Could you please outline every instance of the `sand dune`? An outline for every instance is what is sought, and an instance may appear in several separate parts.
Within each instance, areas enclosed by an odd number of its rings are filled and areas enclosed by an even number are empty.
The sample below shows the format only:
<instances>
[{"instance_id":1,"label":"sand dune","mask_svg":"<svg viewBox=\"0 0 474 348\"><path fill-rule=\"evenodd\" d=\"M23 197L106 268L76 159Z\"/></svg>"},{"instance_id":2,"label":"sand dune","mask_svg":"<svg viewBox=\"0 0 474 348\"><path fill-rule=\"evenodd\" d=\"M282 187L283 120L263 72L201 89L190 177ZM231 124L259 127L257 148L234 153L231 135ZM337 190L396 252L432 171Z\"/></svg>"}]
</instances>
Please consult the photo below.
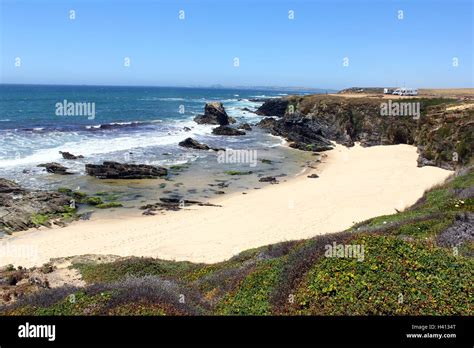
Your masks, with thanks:
<instances>
[{"instance_id":1,"label":"sand dune","mask_svg":"<svg viewBox=\"0 0 474 348\"><path fill-rule=\"evenodd\" d=\"M412 204L430 187L445 180L452 172L434 167L416 168L417 148L407 145L365 147L356 146L350 149L338 145L335 150L328 152L319 168L277 185L270 185L264 189L248 191L246 195L237 194L216 198L213 202L223 207L191 207L183 211L169 212L162 215L137 217L120 219L78 222L64 228L33 230L17 233L6 238L0 246L0 265L9 264L27 266L40 265L51 258L87 254L105 254L147 256L169 259L211 263L227 259L243 250L286 240L308 238L316 235L344 230L356 222L384 214L391 214ZM28 255L21 257L11 251L23 247L30 247ZM311 173L316 173L321 177L314 179L306 177Z\"/></svg>"}]
</instances>

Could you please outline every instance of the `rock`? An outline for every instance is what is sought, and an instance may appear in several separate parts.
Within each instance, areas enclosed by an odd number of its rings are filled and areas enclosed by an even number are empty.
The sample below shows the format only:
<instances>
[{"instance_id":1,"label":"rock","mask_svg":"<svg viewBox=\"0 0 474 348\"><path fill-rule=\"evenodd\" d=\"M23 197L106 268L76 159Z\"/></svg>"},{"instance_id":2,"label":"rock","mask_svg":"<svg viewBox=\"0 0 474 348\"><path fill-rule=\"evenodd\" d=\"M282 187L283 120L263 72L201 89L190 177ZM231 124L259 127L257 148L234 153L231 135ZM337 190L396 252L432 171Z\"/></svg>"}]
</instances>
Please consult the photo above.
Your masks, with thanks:
<instances>
[{"instance_id":1,"label":"rock","mask_svg":"<svg viewBox=\"0 0 474 348\"><path fill-rule=\"evenodd\" d=\"M69 168L65 167L58 163L54 162L50 162L50 163L41 164L36 167L45 167L47 172L60 175L72 175L73 173L67 171L68 169Z\"/></svg>"},{"instance_id":2,"label":"rock","mask_svg":"<svg viewBox=\"0 0 474 348\"><path fill-rule=\"evenodd\" d=\"M5 193L17 193L24 192L24 190L16 183L10 180L4 179L5 178L0 178L0 194Z\"/></svg>"},{"instance_id":3,"label":"rock","mask_svg":"<svg viewBox=\"0 0 474 348\"><path fill-rule=\"evenodd\" d=\"M142 179L162 177L167 175L167 168L141 164L138 165L134 164L125 164L109 161L104 161L103 164L86 164L85 168L88 175L96 177L100 179Z\"/></svg>"},{"instance_id":4,"label":"rock","mask_svg":"<svg viewBox=\"0 0 474 348\"><path fill-rule=\"evenodd\" d=\"M249 101L252 102L265 102L269 100L269 98L249 98Z\"/></svg>"},{"instance_id":5,"label":"rock","mask_svg":"<svg viewBox=\"0 0 474 348\"><path fill-rule=\"evenodd\" d=\"M33 191L24 189L12 181L0 178L0 230L7 232L12 232L24 230L32 227L36 227L34 217L39 215L46 216L63 213L68 209L70 202L70 198L65 194L57 192L39 191Z\"/></svg>"},{"instance_id":6,"label":"rock","mask_svg":"<svg viewBox=\"0 0 474 348\"><path fill-rule=\"evenodd\" d=\"M76 156L68 152L65 152L59 151L63 158L67 160L72 160L81 159L85 157L81 155Z\"/></svg>"},{"instance_id":7,"label":"rock","mask_svg":"<svg viewBox=\"0 0 474 348\"><path fill-rule=\"evenodd\" d=\"M247 112L254 113L255 113L255 110L250 110L249 108L245 107L240 110Z\"/></svg>"},{"instance_id":8,"label":"rock","mask_svg":"<svg viewBox=\"0 0 474 348\"><path fill-rule=\"evenodd\" d=\"M192 130L190 129L192 128L187 127L184 127L183 130L187 132Z\"/></svg>"},{"instance_id":9,"label":"rock","mask_svg":"<svg viewBox=\"0 0 474 348\"><path fill-rule=\"evenodd\" d=\"M264 102L264 104L260 107L258 109L255 113L258 115L267 116L272 116L283 117L285 114L289 101L286 99L280 98L276 98L274 99L270 99Z\"/></svg>"},{"instance_id":10,"label":"rock","mask_svg":"<svg viewBox=\"0 0 474 348\"><path fill-rule=\"evenodd\" d=\"M465 212L467 213L458 214L455 218L455 221L453 225L442 232L437 236L437 245L445 247L452 247L459 246L465 243L474 241L474 213Z\"/></svg>"},{"instance_id":11,"label":"rock","mask_svg":"<svg viewBox=\"0 0 474 348\"><path fill-rule=\"evenodd\" d=\"M202 144L195 140L191 138L187 138L183 141L179 142L179 144L178 145L183 147L196 149L203 150L208 150L210 149L208 145Z\"/></svg>"},{"instance_id":12,"label":"rock","mask_svg":"<svg viewBox=\"0 0 474 348\"><path fill-rule=\"evenodd\" d=\"M320 177L316 174L312 174L307 176L309 178L318 178Z\"/></svg>"},{"instance_id":13,"label":"rock","mask_svg":"<svg viewBox=\"0 0 474 348\"><path fill-rule=\"evenodd\" d=\"M225 194L225 192L223 191L215 191L214 194Z\"/></svg>"},{"instance_id":14,"label":"rock","mask_svg":"<svg viewBox=\"0 0 474 348\"><path fill-rule=\"evenodd\" d=\"M146 210L141 214L147 216L153 216L157 214L152 211L153 210L148 209Z\"/></svg>"},{"instance_id":15,"label":"rock","mask_svg":"<svg viewBox=\"0 0 474 348\"><path fill-rule=\"evenodd\" d=\"M203 202L192 200L188 200L172 197L162 197L158 203L152 204L148 204L139 208L150 212L157 211L157 210L161 211L165 210L166 211L170 210L172 211L176 211L191 205L206 206L220 207L219 205L211 204L212 203Z\"/></svg>"},{"instance_id":16,"label":"rock","mask_svg":"<svg viewBox=\"0 0 474 348\"><path fill-rule=\"evenodd\" d=\"M259 182L265 182L276 183L278 182L276 178L271 176L266 176L268 177L263 177L259 179Z\"/></svg>"},{"instance_id":17,"label":"rock","mask_svg":"<svg viewBox=\"0 0 474 348\"><path fill-rule=\"evenodd\" d=\"M191 138L186 138L185 140L180 142L178 145L183 147L201 150L209 150L211 149L215 151L223 150L225 149L213 148L212 148L205 144L200 143L197 141Z\"/></svg>"},{"instance_id":18,"label":"rock","mask_svg":"<svg viewBox=\"0 0 474 348\"><path fill-rule=\"evenodd\" d=\"M275 125L277 121L275 118L269 117L267 117L263 119L258 123L257 122L257 126L264 129L268 129L271 130Z\"/></svg>"},{"instance_id":19,"label":"rock","mask_svg":"<svg viewBox=\"0 0 474 348\"><path fill-rule=\"evenodd\" d=\"M239 125L238 124L237 129L241 129L245 130L250 131L252 130L251 126L247 123L244 123Z\"/></svg>"},{"instance_id":20,"label":"rock","mask_svg":"<svg viewBox=\"0 0 474 348\"><path fill-rule=\"evenodd\" d=\"M324 136L322 127L318 122L314 122L309 118L305 117L298 113L297 113L278 119L271 129L272 134L284 136L290 143L290 147L308 151L319 152L330 150L333 148L332 143Z\"/></svg>"},{"instance_id":21,"label":"rock","mask_svg":"<svg viewBox=\"0 0 474 348\"><path fill-rule=\"evenodd\" d=\"M231 121L224 108L221 102L212 102L210 103L206 103L204 113L204 115L195 116L194 121L199 124L203 124L224 125L228 125Z\"/></svg>"},{"instance_id":22,"label":"rock","mask_svg":"<svg viewBox=\"0 0 474 348\"><path fill-rule=\"evenodd\" d=\"M245 135L246 133L237 129L226 126L221 126L214 128L212 131L213 134L218 135L223 135L234 136Z\"/></svg>"}]
</instances>

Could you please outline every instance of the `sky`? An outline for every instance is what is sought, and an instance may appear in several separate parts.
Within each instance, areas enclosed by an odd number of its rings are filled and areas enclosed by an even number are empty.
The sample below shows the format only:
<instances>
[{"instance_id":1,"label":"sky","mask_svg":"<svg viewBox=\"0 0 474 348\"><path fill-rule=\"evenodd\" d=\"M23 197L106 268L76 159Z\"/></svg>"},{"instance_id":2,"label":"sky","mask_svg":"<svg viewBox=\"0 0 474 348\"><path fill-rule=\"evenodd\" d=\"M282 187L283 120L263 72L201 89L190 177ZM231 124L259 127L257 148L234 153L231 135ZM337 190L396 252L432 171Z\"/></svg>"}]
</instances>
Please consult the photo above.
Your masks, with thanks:
<instances>
[{"instance_id":1,"label":"sky","mask_svg":"<svg viewBox=\"0 0 474 348\"><path fill-rule=\"evenodd\" d=\"M0 83L119 85L193 86L197 85L252 86L290 86L340 89L355 86L395 86L435 88L474 87L473 37L474 33L473 0L193 0L0 0Z\"/></svg>"}]
</instances>

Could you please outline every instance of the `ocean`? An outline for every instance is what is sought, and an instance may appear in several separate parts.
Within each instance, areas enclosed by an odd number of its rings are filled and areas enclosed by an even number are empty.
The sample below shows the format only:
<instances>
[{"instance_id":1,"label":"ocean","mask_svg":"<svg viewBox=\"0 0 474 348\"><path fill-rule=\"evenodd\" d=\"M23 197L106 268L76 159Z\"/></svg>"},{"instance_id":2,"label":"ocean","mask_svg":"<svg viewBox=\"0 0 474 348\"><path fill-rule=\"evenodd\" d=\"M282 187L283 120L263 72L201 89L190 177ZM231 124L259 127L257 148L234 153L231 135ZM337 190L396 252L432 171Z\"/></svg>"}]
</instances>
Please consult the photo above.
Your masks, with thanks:
<instances>
[{"instance_id":1,"label":"ocean","mask_svg":"<svg viewBox=\"0 0 474 348\"><path fill-rule=\"evenodd\" d=\"M222 102L228 114L241 123L256 124L262 117L242 109L256 110L262 103L262 99L280 97L294 92L282 90L154 87L57 86L34 85L0 85L0 177L12 179L29 189L56 189L60 187L79 187L87 192L105 190L123 194L125 200L148 202L151 193L154 200L161 193L156 191L156 181L151 184L122 181L104 181L89 177L85 173L84 163L101 163L104 159L125 163L142 163L168 167L182 164L187 165L179 172L181 185L175 185L171 192L176 195L186 195L191 198L210 197L209 182L211 176L220 180L240 181L238 185L229 185L229 191L247 189L260 186L257 179L246 176L228 178L222 173L229 170L242 170L242 164L219 164L213 151L196 151L179 147L178 143L188 137L216 148L247 149L257 150L260 158L270 159L271 165L262 165L261 160L253 171L259 177L265 175L293 175L301 170L301 159L290 155L295 151L282 147L283 139L272 136L255 127L245 135L234 137L212 135L212 125L197 125L192 118L203 113L205 104L212 101ZM37 165L46 162L60 162L76 175L62 176L48 173ZM69 114L59 109L68 103L88 103L93 106L94 113L76 112ZM66 151L86 157L80 160L64 160L58 151ZM297 94L306 94L303 90Z\"/></svg>"}]
</instances>

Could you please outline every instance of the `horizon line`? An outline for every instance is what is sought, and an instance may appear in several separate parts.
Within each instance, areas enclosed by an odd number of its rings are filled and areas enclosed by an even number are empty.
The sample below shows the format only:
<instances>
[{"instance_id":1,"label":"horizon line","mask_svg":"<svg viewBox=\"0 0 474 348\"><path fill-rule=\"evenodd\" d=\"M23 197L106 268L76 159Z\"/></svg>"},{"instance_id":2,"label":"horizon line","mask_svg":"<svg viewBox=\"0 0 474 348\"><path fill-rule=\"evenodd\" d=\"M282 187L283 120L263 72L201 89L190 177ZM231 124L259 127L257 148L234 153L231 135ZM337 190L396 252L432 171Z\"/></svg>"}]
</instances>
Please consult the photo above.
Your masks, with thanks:
<instances>
[{"instance_id":1,"label":"horizon line","mask_svg":"<svg viewBox=\"0 0 474 348\"><path fill-rule=\"evenodd\" d=\"M222 85L218 84L204 85L129 85L115 84L117 85L109 84L79 84L57 83L20 83L0 82L0 85L12 85L35 86L66 86L101 87L146 87L169 88L204 88L227 89L277 89L286 90L284 89L305 90L339 91L342 89L330 88L309 87L303 86L272 86L258 85L260 86L252 85Z\"/></svg>"}]
</instances>

